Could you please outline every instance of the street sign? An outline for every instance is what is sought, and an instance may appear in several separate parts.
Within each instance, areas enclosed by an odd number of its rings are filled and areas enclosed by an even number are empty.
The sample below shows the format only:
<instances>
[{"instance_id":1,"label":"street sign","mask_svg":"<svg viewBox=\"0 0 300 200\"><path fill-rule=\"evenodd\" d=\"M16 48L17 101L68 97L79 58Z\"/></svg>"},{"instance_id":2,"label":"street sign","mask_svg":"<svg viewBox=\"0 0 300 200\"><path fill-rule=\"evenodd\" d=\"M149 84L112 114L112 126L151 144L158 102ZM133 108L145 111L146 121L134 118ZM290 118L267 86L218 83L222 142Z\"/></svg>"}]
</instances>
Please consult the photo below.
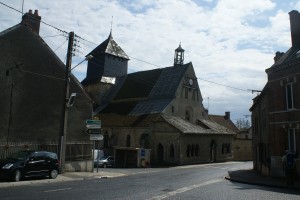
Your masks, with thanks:
<instances>
[{"instance_id":1,"label":"street sign","mask_svg":"<svg viewBox=\"0 0 300 200\"><path fill-rule=\"evenodd\" d=\"M103 135L99 134L91 134L90 136L90 140L103 140Z\"/></svg>"},{"instance_id":2,"label":"street sign","mask_svg":"<svg viewBox=\"0 0 300 200\"><path fill-rule=\"evenodd\" d=\"M87 124L86 127L88 129L101 129L101 125L99 124Z\"/></svg>"},{"instance_id":3,"label":"street sign","mask_svg":"<svg viewBox=\"0 0 300 200\"><path fill-rule=\"evenodd\" d=\"M91 134L100 134L101 132L101 130L99 129L86 129L86 133L90 135Z\"/></svg>"},{"instance_id":4,"label":"street sign","mask_svg":"<svg viewBox=\"0 0 300 200\"><path fill-rule=\"evenodd\" d=\"M145 155L145 149L143 147L141 150L141 157L144 157Z\"/></svg>"},{"instance_id":5,"label":"street sign","mask_svg":"<svg viewBox=\"0 0 300 200\"><path fill-rule=\"evenodd\" d=\"M99 124L101 127L101 120L86 120L86 124Z\"/></svg>"}]
</instances>

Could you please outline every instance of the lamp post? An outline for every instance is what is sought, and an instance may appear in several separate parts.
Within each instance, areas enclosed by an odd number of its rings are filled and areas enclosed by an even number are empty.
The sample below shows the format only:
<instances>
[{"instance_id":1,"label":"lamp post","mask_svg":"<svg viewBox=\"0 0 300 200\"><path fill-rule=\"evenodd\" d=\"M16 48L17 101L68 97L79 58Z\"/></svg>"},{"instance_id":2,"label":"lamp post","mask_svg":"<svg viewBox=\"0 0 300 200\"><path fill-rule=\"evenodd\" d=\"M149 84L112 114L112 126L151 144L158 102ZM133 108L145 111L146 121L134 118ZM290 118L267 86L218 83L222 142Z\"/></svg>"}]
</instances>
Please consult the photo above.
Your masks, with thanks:
<instances>
[{"instance_id":1,"label":"lamp post","mask_svg":"<svg viewBox=\"0 0 300 200\"><path fill-rule=\"evenodd\" d=\"M69 100L70 80L71 70L78 66L79 65L84 61L92 59L94 57L91 55L87 56L87 57L71 69L72 56L73 46L74 36L74 32L70 32L69 35L69 40L66 65L65 79L65 83L63 101L63 106L61 116L62 116L61 121L60 133L59 144L59 151L60 169L60 173L64 173L65 164L66 146L67 127L68 113L68 107L69 103L68 102L70 99Z\"/></svg>"}]
</instances>

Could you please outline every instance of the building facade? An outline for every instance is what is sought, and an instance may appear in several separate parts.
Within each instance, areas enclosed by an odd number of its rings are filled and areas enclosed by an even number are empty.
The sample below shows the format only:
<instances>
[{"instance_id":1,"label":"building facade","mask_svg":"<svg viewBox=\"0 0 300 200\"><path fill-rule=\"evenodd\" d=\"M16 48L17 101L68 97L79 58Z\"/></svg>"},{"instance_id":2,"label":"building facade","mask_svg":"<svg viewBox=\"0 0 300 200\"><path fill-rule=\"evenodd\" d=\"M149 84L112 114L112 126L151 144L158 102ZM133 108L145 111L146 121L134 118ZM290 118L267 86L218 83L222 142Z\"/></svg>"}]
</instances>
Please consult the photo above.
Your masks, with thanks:
<instances>
[{"instance_id":1,"label":"building facade","mask_svg":"<svg viewBox=\"0 0 300 200\"><path fill-rule=\"evenodd\" d=\"M66 67L39 35L40 18L37 9L33 14L31 10L23 16L22 22L0 33L0 103L0 157L4 157L17 150L27 148L53 151L59 153L60 142L63 130L62 125L64 109L64 104L66 103L65 90L65 82ZM92 101L75 77L71 74L70 81L70 93L76 93L77 95L73 107L68 108L68 116L67 131L65 135L67 148L66 155L66 165L68 162L71 170L74 168L70 163L75 160L84 160L91 159L91 153L92 145L89 140L89 136L85 133L85 120L92 118ZM87 170L85 166L75 170ZM77 148L84 149L84 152L78 152Z\"/></svg>"},{"instance_id":2,"label":"building facade","mask_svg":"<svg viewBox=\"0 0 300 200\"><path fill-rule=\"evenodd\" d=\"M294 152L298 160L299 158L298 152L300 147L299 126L300 128L300 97L299 93L300 89L300 54L300 15L298 11L293 11L289 12L290 18L292 47L286 52L277 52L274 58L274 64L266 70L268 81L259 96L253 99L253 104L250 110L252 115L254 166L255 169L265 174L276 175L282 176L283 174L281 158L286 150ZM299 175L299 159L298 161L298 173Z\"/></svg>"},{"instance_id":3,"label":"building facade","mask_svg":"<svg viewBox=\"0 0 300 200\"><path fill-rule=\"evenodd\" d=\"M209 115L210 119L226 127L236 133L236 136L235 136L232 150L231 150L233 154L234 160L239 161L244 161L251 160L253 159L252 148L252 133L251 128L247 129L241 129L241 130L231 121L230 117L230 113L228 110L223 116L221 115ZM222 151L226 150L226 143L225 145L222 149Z\"/></svg>"}]
</instances>

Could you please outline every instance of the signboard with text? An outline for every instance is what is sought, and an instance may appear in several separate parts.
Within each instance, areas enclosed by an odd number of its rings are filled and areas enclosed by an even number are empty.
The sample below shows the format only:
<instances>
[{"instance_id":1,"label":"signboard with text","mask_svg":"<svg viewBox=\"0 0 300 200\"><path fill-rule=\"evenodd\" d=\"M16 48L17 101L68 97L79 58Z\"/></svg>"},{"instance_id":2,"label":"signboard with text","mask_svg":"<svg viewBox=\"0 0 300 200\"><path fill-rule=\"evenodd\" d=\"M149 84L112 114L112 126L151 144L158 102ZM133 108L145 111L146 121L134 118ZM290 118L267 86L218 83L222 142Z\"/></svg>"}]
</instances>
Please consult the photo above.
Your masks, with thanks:
<instances>
[{"instance_id":1,"label":"signboard with text","mask_svg":"<svg viewBox=\"0 0 300 200\"><path fill-rule=\"evenodd\" d=\"M103 135L99 134L90 134L90 140L103 140Z\"/></svg>"}]
</instances>

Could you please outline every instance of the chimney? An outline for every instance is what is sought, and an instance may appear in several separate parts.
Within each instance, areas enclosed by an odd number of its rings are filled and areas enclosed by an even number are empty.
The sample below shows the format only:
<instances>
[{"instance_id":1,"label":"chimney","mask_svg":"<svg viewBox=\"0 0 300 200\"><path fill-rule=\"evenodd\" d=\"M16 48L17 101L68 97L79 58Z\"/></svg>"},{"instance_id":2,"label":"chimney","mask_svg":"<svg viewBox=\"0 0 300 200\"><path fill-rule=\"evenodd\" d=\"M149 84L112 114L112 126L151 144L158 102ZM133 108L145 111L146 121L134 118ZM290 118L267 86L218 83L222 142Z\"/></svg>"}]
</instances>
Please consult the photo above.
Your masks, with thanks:
<instances>
[{"instance_id":1,"label":"chimney","mask_svg":"<svg viewBox=\"0 0 300 200\"><path fill-rule=\"evenodd\" d=\"M294 11L289 12L290 18L290 25L291 33L292 47L299 46L300 46L300 13L298 11L292 10Z\"/></svg>"},{"instance_id":2,"label":"chimney","mask_svg":"<svg viewBox=\"0 0 300 200\"><path fill-rule=\"evenodd\" d=\"M284 54L285 53L281 52L277 51L274 58L274 63L276 63Z\"/></svg>"},{"instance_id":3,"label":"chimney","mask_svg":"<svg viewBox=\"0 0 300 200\"><path fill-rule=\"evenodd\" d=\"M34 32L38 35L39 35L40 24L41 18L38 14L38 10L35 10L33 15L32 10L29 10L29 12L24 14L22 18L22 20L21 24L23 24L29 26L32 30Z\"/></svg>"},{"instance_id":4,"label":"chimney","mask_svg":"<svg viewBox=\"0 0 300 200\"><path fill-rule=\"evenodd\" d=\"M230 112L228 111L226 112L225 113L225 117L223 117L227 120L230 120Z\"/></svg>"}]
</instances>

